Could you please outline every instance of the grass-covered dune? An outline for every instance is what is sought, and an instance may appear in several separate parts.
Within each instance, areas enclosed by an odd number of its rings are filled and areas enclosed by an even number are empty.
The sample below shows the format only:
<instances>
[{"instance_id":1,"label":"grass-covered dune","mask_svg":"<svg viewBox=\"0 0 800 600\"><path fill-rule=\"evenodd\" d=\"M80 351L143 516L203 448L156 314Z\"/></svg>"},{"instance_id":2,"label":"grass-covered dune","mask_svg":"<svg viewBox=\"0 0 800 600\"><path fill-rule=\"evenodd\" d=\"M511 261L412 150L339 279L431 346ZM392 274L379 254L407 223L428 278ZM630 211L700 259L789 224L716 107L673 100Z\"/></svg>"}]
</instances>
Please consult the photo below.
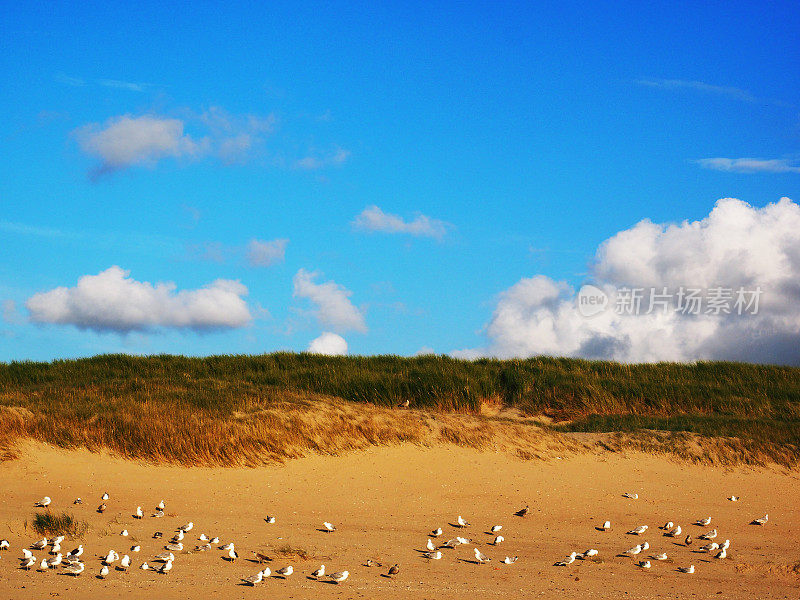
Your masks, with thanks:
<instances>
[{"instance_id":1,"label":"grass-covered dune","mask_svg":"<svg viewBox=\"0 0 800 600\"><path fill-rule=\"evenodd\" d=\"M736 462L770 461L792 466L800 456L800 368L715 362L626 365L611 362L545 358L507 361L493 360L463 361L441 356L328 357L308 354L275 353L266 355L206 357L109 355L50 363L18 362L0 364L0 432L7 448L18 438L32 438L68 447L106 448L130 457L198 464L253 464L302 455L308 451L335 452L377 444L406 442L429 444L445 442L484 447L509 447L522 456L536 455L544 446L573 443L573 432L621 432L627 435L605 436L602 445L633 446L684 453L700 439L717 445L716 460ZM393 408L408 401L409 412Z\"/></svg>"}]
</instances>

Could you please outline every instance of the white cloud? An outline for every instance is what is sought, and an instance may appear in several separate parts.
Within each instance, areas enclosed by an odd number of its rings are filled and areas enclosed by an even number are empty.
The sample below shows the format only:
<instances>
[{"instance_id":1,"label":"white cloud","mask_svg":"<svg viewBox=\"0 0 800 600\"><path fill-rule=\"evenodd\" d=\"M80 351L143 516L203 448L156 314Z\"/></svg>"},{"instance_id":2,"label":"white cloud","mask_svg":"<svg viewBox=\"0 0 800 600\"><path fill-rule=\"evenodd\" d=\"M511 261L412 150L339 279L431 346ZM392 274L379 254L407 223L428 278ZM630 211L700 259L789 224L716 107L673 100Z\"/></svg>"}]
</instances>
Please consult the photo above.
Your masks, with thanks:
<instances>
[{"instance_id":1,"label":"white cloud","mask_svg":"<svg viewBox=\"0 0 800 600\"><path fill-rule=\"evenodd\" d=\"M300 269L293 279L295 297L306 298L315 306L314 315L322 325L329 327L341 332L352 330L364 333L368 330L363 315L350 301L351 291L332 281L318 284L313 281L319 274Z\"/></svg>"},{"instance_id":2,"label":"white cloud","mask_svg":"<svg viewBox=\"0 0 800 600\"><path fill-rule=\"evenodd\" d=\"M174 282L153 283L137 281L129 277L129 273L116 265L98 274L81 276L74 288L60 287L34 295L25 302L32 322L74 325L79 328L124 333L132 331L147 331L160 328L189 329L199 331L238 328L248 325L253 320L244 298L248 292L247 288L237 281L219 279L200 289L177 291Z\"/></svg>"},{"instance_id":3,"label":"white cloud","mask_svg":"<svg viewBox=\"0 0 800 600\"><path fill-rule=\"evenodd\" d=\"M628 362L681 361L711 359L800 364L800 212L800 206L787 198L759 209L735 199L720 199L706 219L662 226L645 220L605 241L598 250L591 272L595 283L612 297L610 309L592 317L583 317L576 308L575 292L570 286L541 275L523 279L499 295L493 314L485 330L490 344L484 348L458 351L452 355L470 358L480 355L518 357L544 354L611 359ZM627 315L614 310L614 291L624 287L677 291L681 287L707 290L715 287L755 289L758 285L762 290L758 314L685 314L657 309L649 314Z\"/></svg>"},{"instance_id":4,"label":"white cloud","mask_svg":"<svg viewBox=\"0 0 800 600\"><path fill-rule=\"evenodd\" d=\"M348 347L346 340L339 335L329 332L323 332L320 336L311 341L307 350L310 353L334 356L341 355L347 355Z\"/></svg>"},{"instance_id":5,"label":"white cloud","mask_svg":"<svg viewBox=\"0 0 800 600\"><path fill-rule=\"evenodd\" d=\"M338 166L344 164L350 156L350 152L342 148L337 148L332 151L323 155L310 155L295 161L294 166L299 169L306 170L315 170L330 166Z\"/></svg>"},{"instance_id":6,"label":"white cloud","mask_svg":"<svg viewBox=\"0 0 800 600\"><path fill-rule=\"evenodd\" d=\"M179 119L158 117L146 115L138 117L125 115L112 118L102 125L95 123L84 126L75 131L82 150L88 154L95 156L101 161L96 174L108 173L134 165L154 165L158 160L168 157L197 157L208 151L208 140L196 140L184 133L184 122Z\"/></svg>"},{"instance_id":7,"label":"white cloud","mask_svg":"<svg viewBox=\"0 0 800 600\"><path fill-rule=\"evenodd\" d=\"M436 353L434 349L428 346L423 346L412 355L414 356L418 356L435 355Z\"/></svg>"},{"instance_id":8,"label":"white cloud","mask_svg":"<svg viewBox=\"0 0 800 600\"><path fill-rule=\"evenodd\" d=\"M800 166L797 166L787 159L725 158L712 158L700 159L696 161L703 168L729 172L746 173L756 173L760 172L769 173L800 173Z\"/></svg>"},{"instance_id":9,"label":"white cloud","mask_svg":"<svg viewBox=\"0 0 800 600\"><path fill-rule=\"evenodd\" d=\"M284 260L286 247L288 243L289 239L277 239L269 241L264 241L256 239L252 239L249 243L247 249L247 259L250 266L259 267L268 267Z\"/></svg>"},{"instance_id":10,"label":"white cloud","mask_svg":"<svg viewBox=\"0 0 800 600\"><path fill-rule=\"evenodd\" d=\"M8 323L15 324L20 322L20 318L15 301L11 299L5 299L2 304L2 315L3 321Z\"/></svg>"},{"instance_id":11,"label":"white cloud","mask_svg":"<svg viewBox=\"0 0 800 600\"><path fill-rule=\"evenodd\" d=\"M431 218L422 214L417 215L413 221L406 221L400 216L384 212L378 207L374 205L366 208L354 219L353 226L358 229L369 231L375 231L391 233L404 233L416 236L422 236L440 239L446 234L448 224L443 221Z\"/></svg>"},{"instance_id":12,"label":"white cloud","mask_svg":"<svg viewBox=\"0 0 800 600\"><path fill-rule=\"evenodd\" d=\"M699 81L672 79L643 79L636 82L644 86L672 90L676 90L685 89L727 96L731 98L750 103L758 102L758 99L749 92L735 87L714 85Z\"/></svg>"}]
</instances>

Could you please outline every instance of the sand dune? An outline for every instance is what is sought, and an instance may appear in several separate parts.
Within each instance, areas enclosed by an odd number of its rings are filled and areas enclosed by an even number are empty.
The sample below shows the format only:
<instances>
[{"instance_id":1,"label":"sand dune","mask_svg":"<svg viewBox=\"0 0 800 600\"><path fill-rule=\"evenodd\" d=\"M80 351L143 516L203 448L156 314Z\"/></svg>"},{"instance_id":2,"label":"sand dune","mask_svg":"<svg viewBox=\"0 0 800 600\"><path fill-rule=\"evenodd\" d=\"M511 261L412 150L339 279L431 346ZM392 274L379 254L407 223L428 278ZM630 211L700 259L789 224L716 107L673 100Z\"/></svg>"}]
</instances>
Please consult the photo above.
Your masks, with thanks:
<instances>
[{"instance_id":1,"label":"sand dune","mask_svg":"<svg viewBox=\"0 0 800 600\"><path fill-rule=\"evenodd\" d=\"M57 592L60 598L166 598L275 596L291 598L458 598L466 597L609 598L796 598L800 507L794 500L800 491L799 476L774 469L728 470L683 464L640 454L581 454L543 461L523 461L506 455L452 447L426 449L410 446L379 448L338 457L312 457L289 462L284 466L252 469L213 469L147 465L84 451L64 451L29 442L18 460L0 463L0 538L9 538L12 547L0 559L1 598L41 598ZM84 538L86 571L78 577L18 570L16 558L37 536L28 526L35 511L32 503L46 495L52 497L51 511L67 510L91 525ZM226 563L224 551L177 552L172 572L162 576L137 567L160 551L174 530L189 521L195 522L183 545L191 550L202 532L235 544L240 559ZM657 527L670 519L695 536L703 529L692 524L700 515L711 515L722 539L732 539L727 560L717 560L662 534ZM625 532L640 524L650 524L648 555L666 551L670 560L655 562L650 570L639 569L632 558L615 556L632 545ZM240 586L241 578L255 574L262 566L249 560L257 551L272 557L271 570L292 564L296 572L285 580L270 577L254 587ZM464 535L476 543L443 550L443 558L432 562L423 557L428 532L439 526L445 529L440 541ZM142 545L129 572L112 571L105 580L96 579L102 556L112 549L125 555L133 544ZM350 577L340 585L314 581L307 576L323 562L328 572L348 570ZM597 547L598 556L563 567L552 566L573 551L581 552ZM489 527L502 523L505 542L494 548ZM160 499L166 500L166 516L158 520L149 516ZM482 565L473 563L475 545L493 561ZM769 512L769 523L762 528L749 525L751 519ZM111 494L104 514L94 512L104 491ZM450 527L459 513L473 525L464 529ZM338 529L330 535L319 531L322 521L332 521ZM396 562L402 569L394 579L381 576ZM524 519L512 514L527 503L532 510ZM696 565L694 575L677 573L677 566ZM138 505L146 508L144 520L131 516ZM500 564L505 555L520 557L514 565ZM608 519L613 523L610 532L594 529ZM367 558L383 563L383 567L363 567ZM638 492L638 500L622 498L624 492ZM263 521L268 514L277 516L275 525ZM67 539L63 545L70 550L79 541ZM156 530L165 532L162 540L151 539ZM732 494L742 497L738 503L726 500ZM83 497L83 505L72 506L75 497ZM299 554L283 555L290 545Z\"/></svg>"}]
</instances>

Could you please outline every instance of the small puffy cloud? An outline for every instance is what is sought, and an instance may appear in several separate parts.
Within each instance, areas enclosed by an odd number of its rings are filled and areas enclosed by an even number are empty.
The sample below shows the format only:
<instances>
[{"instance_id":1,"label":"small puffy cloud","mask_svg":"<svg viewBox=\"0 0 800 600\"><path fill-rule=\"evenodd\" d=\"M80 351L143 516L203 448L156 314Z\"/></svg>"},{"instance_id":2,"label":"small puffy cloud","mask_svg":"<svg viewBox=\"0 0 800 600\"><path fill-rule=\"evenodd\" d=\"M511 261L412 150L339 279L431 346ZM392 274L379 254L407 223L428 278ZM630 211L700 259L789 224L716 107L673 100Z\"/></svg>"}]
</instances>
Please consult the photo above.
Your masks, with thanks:
<instances>
[{"instance_id":1,"label":"small puffy cloud","mask_svg":"<svg viewBox=\"0 0 800 600\"><path fill-rule=\"evenodd\" d=\"M341 332L351 330L364 333L368 330L362 312L351 303L350 298L352 292L339 284L332 281L318 284L314 281L320 274L300 269L293 279L295 297L308 299L315 307L313 313L321 324Z\"/></svg>"},{"instance_id":2,"label":"small puffy cloud","mask_svg":"<svg viewBox=\"0 0 800 600\"><path fill-rule=\"evenodd\" d=\"M373 205L366 208L355 218L352 224L357 229L374 232L397 233L403 233L418 236L440 239L445 235L449 225L443 221L431 218L420 213L411 221L406 221L400 216L384 212L377 206Z\"/></svg>"},{"instance_id":3,"label":"small puffy cloud","mask_svg":"<svg viewBox=\"0 0 800 600\"><path fill-rule=\"evenodd\" d=\"M550 355L619 360L629 362L721 360L791 364L800 364L800 238L800 206L787 198L758 209L738 199L721 199L706 218L696 221L662 225L646 220L607 239L599 248L590 272L597 290L607 298L609 308L587 317L578 310L576 290L541 274L521 280L499 295L493 313L485 331L489 342L486 347L452 352L456 357L496 356L505 358ZM705 304L700 312L674 310L679 289L701 289ZM762 289L757 314L732 310L738 289L753 290ZM639 314L615 310L625 288L642 290ZM707 311L714 289L732 290L731 311L718 314ZM673 305L648 307L652 291L662 294L665 290Z\"/></svg>"},{"instance_id":4,"label":"small puffy cloud","mask_svg":"<svg viewBox=\"0 0 800 600\"><path fill-rule=\"evenodd\" d=\"M252 239L247 246L247 260L250 266L259 267L269 267L284 260L286 247L288 243L289 239L277 239L269 241L264 241L256 239Z\"/></svg>"},{"instance_id":5,"label":"small puffy cloud","mask_svg":"<svg viewBox=\"0 0 800 600\"><path fill-rule=\"evenodd\" d=\"M331 152L323 155L309 155L294 162L294 167L303 170L315 170L330 166L338 166L344 164L350 156L350 152L342 148L337 148Z\"/></svg>"},{"instance_id":6,"label":"small puffy cloud","mask_svg":"<svg viewBox=\"0 0 800 600\"><path fill-rule=\"evenodd\" d=\"M3 321L13 324L20 322L20 318L15 301L11 299L5 299L2 304L2 315Z\"/></svg>"},{"instance_id":7,"label":"small puffy cloud","mask_svg":"<svg viewBox=\"0 0 800 600\"><path fill-rule=\"evenodd\" d=\"M420 349L415 352L413 356L420 356L435 355L436 353L434 349L428 346L422 346Z\"/></svg>"},{"instance_id":8,"label":"small puffy cloud","mask_svg":"<svg viewBox=\"0 0 800 600\"><path fill-rule=\"evenodd\" d=\"M71 325L83 329L90 329L100 332L115 332L148 331L164 328L204 331L239 328L248 325L253 318L243 297L248 293L247 288L237 281L219 279L202 288L194 290L177 290L173 282L152 283L133 280L125 269L114 266L98 274L81 276L74 288L60 287L34 295L25 302L32 322Z\"/></svg>"},{"instance_id":9,"label":"small puffy cloud","mask_svg":"<svg viewBox=\"0 0 800 600\"><path fill-rule=\"evenodd\" d=\"M341 336L331 332L323 332L320 336L311 341L308 347L307 351L311 353L334 356L343 355L347 355L348 347L346 340Z\"/></svg>"},{"instance_id":10,"label":"small puffy cloud","mask_svg":"<svg viewBox=\"0 0 800 600\"><path fill-rule=\"evenodd\" d=\"M792 161L785 159L727 158L707 158L696 160L697 164L704 168L721 171L743 173L800 173L800 166L795 165Z\"/></svg>"},{"instance_id":11,"label":"small puffy cloud","mask_svg":"<svg viewBox=\"0 0 800 600\"><path fill-rule=\"evenodd\" d=\"M96 174L108 173L135 165L153 165L162 158L196 157L208 151L207 141L195 139L184 133L184 122L179 119L158 117L146 115L138 117L124 115L110 119L104 124L93 123L82 127L75 131L79 143L83 151L99 159L100 163Z\"/></svg>"}]
</instances>

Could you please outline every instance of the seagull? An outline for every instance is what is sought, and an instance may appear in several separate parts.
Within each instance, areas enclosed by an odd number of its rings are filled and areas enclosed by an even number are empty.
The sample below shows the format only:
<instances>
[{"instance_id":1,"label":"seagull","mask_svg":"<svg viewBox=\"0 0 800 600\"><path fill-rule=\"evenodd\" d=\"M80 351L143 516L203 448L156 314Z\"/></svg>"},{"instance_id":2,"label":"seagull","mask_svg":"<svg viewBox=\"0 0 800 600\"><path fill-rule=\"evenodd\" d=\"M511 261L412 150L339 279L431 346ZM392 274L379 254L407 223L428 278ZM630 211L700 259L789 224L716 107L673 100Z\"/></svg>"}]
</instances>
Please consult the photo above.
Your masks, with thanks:
<instances>
[{"instance_id":1,"label":"seagull","mask_svg":"<svg viewBox=\"0 0 800 600\"><path fill-rule=\"evenodd\" d=\"M105 503L102 503L102 504L98 506L97 511L99 513L104 513L106 509L107 508Z\"/></svg>"},{"instance_id":2,"label":"seagull","mask_svg":"<svg viewBox=\"0 0 800 600\"><path fill-rule=\"evenodd\" d=\"M2 540L0 540L0 551L2 550L9 549L10 545L9 541L4 539Z\"/></svg>"},{"instance_id":3,"label":"seagull","mask_svg":"<svg viewBox=\"0 0 800 600\"><path fill-rule=\"evenodd\" d=\"M710 516L705 518L699 519L694 523L697 525L704 526L708 526L711 522L712 518Z\"/></svg>"},{"instance_id":4,"label":"seagull","mask_svg":"<svg viewBox=\"0 0 800 600\"><path fill-rule=\"evenodd\" d=\"M78 562L70 565L65 568L65 573L74 576L78 576L85 570L85 566L82 562Z\"/></svg>"},{"instance_id":5,"label":"seagull","mask_svg":"<svg viewBox=\"0 0 800 600\"><path fill-rule=\"evenodd\" d=\"M638 499L638 493L631 493L627 492L623 494L623 497L631 499Z\"/></svg>"},{"instance_id":6,"label":"seagull","mask_svg":"<svg viewBox=\"0 0 800 600\"><path fill-rule=\"evenodd\" d=\"M325 565L323 564L317 569L311 573L311 576L317 579L322 578L325 574Z\"/></svg>"},{"instance_id":7,"label":"seagull","mask_svg":"<svg viewBox=\"0 0 800 600\"><path fill-rule=\"evenodd\" d=\"M528 514L530 509L528 505L527 504L524 508L519 510L514 513L515 516L524 517Z\"/></svg>"},{"instance_id":8,"label":"seagull","mask_svg":"<svg viewBox=\"0 0 800 600\"><path fill-rule=\"evenodd\" d=\"M82 504L82 499L79 497L80 498L76 498L73 502L73 504L77 505Z\"/></svg>"},{"instance_id":9,"label":"seagull","mask_svg":"<svg viewBox=\"0 0 800 600\"><path fill-rule=\"evenodd\" d=\"M662 553L654 555L650 558L652 558L659 561L667 560L668 558L667 554L662 552Z\"/></svg>"},{"instance_id":10,"label":"seagull","mask_svg":"<svg viewBox=\"0 0 800 600\"><path fill-rule=\"evenodd\" d=\"M390 577L395 575L398 574L400 569L398 564L395 564L389 569L388 574Z\"/></svg>"},{"instance_id":11,"label":"seagull","mask_svg":"<svg viewBox=\"0 0 800 600\"><path fill-rule=\"evenodd\" d=\"M674 523L672 521L668 521L667 523L660 528L663 530L668 530L673 528L674 527Z\"/></svg>"},{"instance_id":12,"label":"seagull","mask_svg":"<svg viewBox=\"0 0 800 600\"><path fill-rule=\"evenodd\" d=\"M108 493L107 492L103 494L101 499L105 501L106 500L110 499L110 497Z\"/></svg>"},{"instance_id":13,"label":"seagull","mask_svg":"<svg viewBox=\"0 0 800 600\"><path fill-rule=\"evenodd\" d=\"M276 574L285 577L291 576L293 572L293 568L291 565L284 567L275 571Z\"/></svg>"},{"instance_id":14,"label":"seagull","mask_svg":"<svg viewBox=\"0 0 800 600\"><path fill-rule=\"evenodd\" d=\"M572 564L575 560L577 556L577 552L571 552L571 553L568 558L563 561L562 561L555 563L555 566L567 566Z\"/></svg>"},{"instance_id":15,"label":"seagull","mask_svg":"<svg viewBox=\"0 0 800 600\"><path fill-rule=\"evenodd\" d=\"M163 500L162 499L156 507L157 512L158 511L162 511L163 512L165 508L165 504Z\"/></svg>"},{"instance_id":16,"label":"seagull","mask_svg":"<svg viewBox=\"0 0 800 600\"><path fill-rule=\"evenodd\" d=\"M611 522L607 520L607 521L604 522L600 529L605 530L609 530L611 527Z\"/></svg>"},{"instance_id":17,"label":"seagull","mask_svg":"<svg viewBox=\"0 0 800 600\"><path fill-rule=\"evenodd\" d=\"M263 573L264 572L260 571L253 575L242 579L242 581L249 585L253 586L261 582L263 578Z\"/></svg>"},{"instance_id":18,"label":"seagull","mask_svg":"<svg viewBox=\"0 0 800 600\"><path fill-rule=\"evenodd\" d=\"M475 549L474 547L474 553L476 560L480 562L481 563L490 562L488 561L492 560L485 555L476 547Z\"/></svg>"},{"instance_id":19,"label":"seagull","mask_svg":"<svg viewBox=\"0 0 800 600\"><path fill-rule=\"evenodd\" d=\"M126 570L130 567L131 563L131 561L130 556L126 554L122 557L119 568L118 569L122 570Z\"/></svg>"},{"instance_id":20,"label":"seagull","mask_svg":"<svg viewBox=\"0 0 800 600\"><path fill-rule=\"evenodd\" d=\"M467 544L471 542L472 541L466 538L460 537L457 536L456 539L459 543L460 544Z\"/></svg>"},{"instance_id":21,"label":"seagull","mask_svg":"<svg viewBox=\"0 0 800 600\"><path fill-rule=\"evenodd\" d=\"M150 568L150 567L147 562L143 562L141 566L140 564L140 569L143 570L149 570Z\"/></svg>"},{"instance_id":22,"label":"seagull","mask_svg":"<svg viewBox=\"0 0 800 600\"><path fill-rule=\"evenodd\" d=\"M46 538L42 538L44 539L38 541L31 544L31 548L37 549L41 549L45 548L48 544L48 540Z\"/></svg>"},{"instance_id":23,"label":"seagull","mask_svg":"<svg viewBox=\"0 0 800 600\"><path fill-rule=\"evenodd\" d=\"M754 519L751 523L751 524L763 526L764 525L768 522L768 514L765 514L765 516L761 518Z\"/></svg>"},{"instance_id":24,"label":"seagull","mask_svg":"<svg viewBox=\"0 0 800 600\"><path fill-rule=\"evenodd\" d=\"M439 527L431 532L429 535L431 536L429 537L438 537L443 534L441 533L443 532L441 527Z\"/></svg>"},{"instance_id":25,"label":"seagull","mask_svg":"<svg viewBox=\"0 0 800 600\"><path fill-rule=\"evenodd\" d=\"M255 556L255 558L259 563L263 564L265 562L273 560L267 555L262 553L256 552L254 552Z\"/></svg>"},{"instance_id":26,"label":"seagull","mask_svg":"<svg viewBox=\"0 0 800 600\"><path fill-rule=\"evenodd\" d=\"M137 506L137 508L133 516L134 518L138 519L142 519L143 517L143 512L141 506Z\"/></svg>"},{"instance_id":27,"label":"seagull","mask_svg":"<svg viewBox=\"0 0 800 600\"><path fill-rule=\"evenodd\" d=\"M739 499L740 498L734 495L733 495L730 497L728 497L728 500L734 502L738 501Z\"/></svg>"},{"instance_id":28,"label":"seagull","mask_svg":"<svg viewBox=\"0 0 800 600\"><path fill-rule=\"evenodd\" d=\"M62 562L62 555L63 554L59 553L54 557L46 560L48 567L53 568L59 566Z\"/></svg>"},{"instance_id":29,"label":"seagull","mask_svg":"<svg viewBox=\"0 0 800 600\"><path fill-rule=\"evenodd\" d=\"M638 526L632 530L627 532L628 534L633 535L640 535L644 533L648 528L648 526L646 525L641 525L639 526Z\"/></svg>"},{"instance_id":30,"label":"seagull","mask_svg":"<svg viewBox=\"0 0 800 600\"><path fill-rule=\"evenodd\" d=\"M174 554L170 552L165 552L157 555L154 559L155 561L160 562L174 561Z\"/></svg>"},{"instance_id":31,"label":"seagull","mask_svg":"<svg viewBox=\"0 0 800 600\"><path fill-rule=\"evenodd\" d=\"M518 556L509 557L507 556L501 561L505 564L511 564L515 563L518 559Z\"/></svg>"},{"instance_id":32,"label":"seagull","mask_svg":"<svg viewBox=\"0 0 800 600\"><path fill-rule=\"evenodd\" d=\"M718 533L716 529L712 529L714 530L705 533L699 536L699 539L711 540L717 537Z\"/></svg>"},{"instance_id":33,"label":"seagull","mask_svg":"<svg viewBox=\"0 0 800 600\"><path fill-rule=\"evenodd\" d=\"M461 542L457 539L451 539L446 542L439 547L442 548L455 548L456 546L461 544Z\"/></svg>"},{"instance_id":34,"label":"seagull","mask_svg":"<svg viewBox=\"0 0 800 600\"><path fill-rule=\"evenodd\" d=\"M219 550L223 550L224 551L229 550L234 548L234 543L230 543L223 545L219 546Z\"/></svg>"},{"instance_id":35,"label":"seagull","mask_svg":"<svg viewBox=\"0 0 800 600\"><path fill-rule=\"evenodd\" d=\"M682 530L680 526L680 524L672 529L666 532L664 535L670 537L676 537L682 534Z\"/></svg>"},{"instance_id":36,"label":"seagull","mask_svg":"<svg viewBox=\"0 0 800 600\"><path fill-rule=\"evenodd\" d=\"M37 507L46 507L50 505L51 503L51 498L47 496L46 496L34 504Z\"/></svg>"},{"instance_id":37,"label":"seagull","mask_svg":"<svg viewBox=\"0 0 800 600\"><path fill-rule=\"evenodd\" d=\"M470 525L467 521L463 519L461 515L458 515L457 520L457 525L462 528L466 527Z\"/></svg>"},{"instance_id":38,"label":"seagull","mask_svg":"<svg viewBox=\"0 0 800 600\"><path fill-rule=\"evenodd\" d=\"M490 531L493 533L499 532L502 528L504 526L500 525L496 525L492 526Z\"/></svg>"},{"instance_id":39,"label":"seagull","mask_svg":"<svg viewBox=\"0 0 800 600\"><path fill-rule=\"evenodd\" d=\"M678 571L684 573L693 574L695 571L694 565L690 565L689 567L678 567Z\"/></svg>"},{"instance_id":40,"label":"seagull","mask_svg":"<svg viewBox=\"0 0 800 600\"><path fill-rule=\"evenodd\" d=\"M210 540L209 541L210 544L218 544L219 542L219 538L215 536Z\"/></svg>"},{"instance_id":41,"label":"seagull","mask_svg":"<svg viewBox=\"0 0 800 600\"><path fill-rule=\"evenodd\" d=\"M103 566L98 576L98 578L103 579L109 574L109 570L107 566Z\"/></svg>"},{"instance_id":42,"label":"seagull","mask_svg":"<svg viewBox=\"0 0 800 600\"><path fill-rule=\"evenodd\" d=\"M643 549L641 544L638 545L629 549L624 552L625 554L636 555L637 555L642 552L642 548Z\"/></svg>"},{"instance_id":43,"label":"seagull","mask_svg":"<svg viewBox=\"0 0 800 600\"><path fill-rule=\"evenodd\" d=\"M167 573L171 570L173 565L173 561L172 560L168 560L162 565L158 568L158 572L162 574L166 574Z\"/></svg>"},{"instance_id":44,"label":"seagull","mask_svg":"<svg viewBox=\"0 0 800 600\"><path fill-rule=\"evenodd\" d=\"M159 539L163 537L163 533L159 531L156 531L153 536L153 539Z\"/></svg>"},{"instance_id":45,"label":"seagull","mask_svg":"<svg viewBox=\"0 0 800 600\"><path fill-rule=\"evenodd\" d=\"M595 549L587 549L585 552L578 556L583 559L592 557L597 555L599 550Z\"/></svg>"},{"instance_id":46,"label":"seagull","mask_svg":"<svg viewBox=\"0 0 800 600\"><path fill-rule=\"evenodd\" d=\"M646 550L650 548L649 542L645 541L642 544L642 550Z\"/></svg>"},{"instance_id":47,"label":"seagull","mask_svg":"<svg viewBox=\"0 0 800 600\"><path fill-rule=\"evenodd\" d=\"M231 562L235 561L238 557L238 555L233 546L232 545L227 554L227 559Z\"/></svg>"},{"instance_id":48,"label":"seagull","mask_svg":"<svg viewBox=\"0 0 800 600\"><path fill-rule=\"evenodd\" d=\"M132 552L140 552L140 548L141 549L139 545L134 545L136 546L132 546L131 549Z\"/></svg>"},{"instance_id":49,"label":"seagull","mask_svg":"<svg viewBox=\"0 0 800 600\"><path fill-rule=\"evenodd\" d=\"M192 529L194 525L193 522L190 522L185 525L181 526L182 527L178 528L184 532L187 532L191 530Z\"/></svg>"},{"instance_id":50,"label":"seagull","mask_svg":"<svg viewBox=\"0 0 800 600\"><path fill-rule=\"evenodd\" d=\"M21 568L28 570L34 565L36 561L35 557L31 556L21 560L22 561L20 567Z\"/></svg>"},{"instance_id":51,"label":"seagull","mask_svg":"<svg viewBox=\"0 0 800 600\"><path fill-rule=\"evenodd\" d=\"M48 540L48 544L53 545L60 544L65 538L66 537L62 535L54 537Z\"/></svg>"},{"instance_id":52,"label":"seagull","mask_svg":"<svg viewBox=\"0 0 800 600\"><path fill-rule=\"evenodd\" d=\"M166 544L164 548L169 551L175 552L179 552L182 551L184 546L181 542L176 542L178 543L172 543Z\"/></svg>"},{"instance_id":53,"label":"seagull","mask_svg":"<svg viewBox=\"0 0 800 600\"><path fill-rule=\"evenodd\" d=\"M201 552L206 551L210 551L212 547L209 543L204 544L195 546L195 551L199 551Z\"/></svg>"},{"instance_id":54,"label":"seagull","mask_svg":"<svg viewBox=\"0 0 800 600\"><path fill-rule=\"evenodd\" d=\"M684 544L687 546L691 545L693 540L690 534L687 534L686 538L685 539Z\"/></svg>"},{"instance_id":55,"label":"seagull","mask_svg":"<svg viewBox=\"0 0 800 600\"><path fill-rule=\"evenodd\" d=\"M163 510L159 510L157 509L151 516L151 517L156 518L161 518L165 516L165 514Z\"/></svg>"},{"instance_id":56,"label":"seagull","mask_svg":"<svg viewBox=\"0 0 800 600\"><path fill-rule=\"evenodd\" d=\"M50 551L50 555L55 555L59 553L61 549L60 543L54 543Z\"/></svg>"},{"instance_id":57,"label":"seagull","mask_svg":"<svg viewBox=\"0 0 800 600\"><path fill-rule=\"evenodd\" d=\"M208 541L209 539L205 533L203 533L199 536L198 540L203 541Z\"/></svg>"},{"instance_id":58,"label":"seagull","mask_svg":"<svg viewBox=\"0 0 800 600\"><path fill-rule=\"evenodd\" d=\"M727 550L723 547L715 556L716 559L725 559L727 556Z\"/></svg>"},{"instance_id":59,"label":"seagull","mask_svg":"<svg viewBox=\"0 0 800 600\"><path fill-rule=\"evenodd\" d=\"M118 555L114 550L110 550L107 555L106 555L102 561L103 564L110 565L114 562L119 559Z\"/></svg>"},{"instance_id":60,"label":"seagull","mask_svg":"<svg viewBox=\"0 0 800 600\"><path fill-rule=\"evenodd\" d=\"M336 530L335 526L328 522L323 522L323 527L326 531L327 532L332 532Z\"/></svg>"},{"instance_id":61,"label":"seagull","mask_svg":"<svg viewBox=\"0 0 800 600\"><path fill-rule=\"evenodd\" d=\"M346 580L350 573L346 570L327 575L327 576L338 584Z\"/></svg>"},{"instance_id":62,"label":"seagull","mask_svg":"<svg viewBox=\"0 0 800 600\"><path fill-rule=\"evenodd\" d=\"M271 571L269 567L266 567L261 571L263 578L267 578L271 575Z\"/></svg>"},{"instance_id":63,"label":"seagull","mask_svg":"<svg viewBox=\"0 0 800 600\"><path fill-rule=\"evenodd\" d=\"M28 559L32 557L33 555L31 551L27 549L24 548L22 549L23 559Z\"/></svg>"},{"instance_id":64,"label":"seagull","mask_svg":"<svg viewBox=\"0 0 800 600\"><path fill-rule=\"evenodd\" d=\"M49 567L47 560L48 559L42 559L42 560L38 568L38 570L43 571L48 569Z\"/></svg>"},{"instance_id":65,"label":"seagull","mask_svg":"<svg viewBox=\"0 0 800 600\"><path fill-rule=\"evenodd\" d=\"M503 536L496 536L493 542L493 545L498 545L505 540Z\"/></svg>"},{"instance_id":66,"label":"seagull","mask_svg":"<svg viewBox=\"0 0 800 600\"><path fill-rule=\"evenodd\" d=\"M432 552L437 549L429 537L427 540L427 542L426 547L428 551Z\"/></svg>"},{"instance_id":67,"label":"seagull","mask_svg":"<svg viewBox=\"0 0 800 600\"><path fill-rule=\"evenodd\" d=\"M648 560L638 561L637 566L638 566L644 569L648 569L651 568L651 564L650 560Z\"/></svg>"},{"instance_id":68,"label":"seagull","mask_svg":"<svg viewBox=\"0 0 800 600\"><path fill-rule=\"evenodd\" d=\"M728 539L726 539L724 543L721 546L720 544L720 549L726 550L729 548L730 544L730 540Z\"/></svg>"},{"instance_id":69,"label":"seagull","mask_svg":"<svg viewBox=\"0 0 800 600\"><path fill-rule=\"evenodd\" d=\"M438 560L442 558L442 553L438 550L434 552L427 552L423 554L424 557L431 560Z\"/></svg>"},{"instance_id":70,"label":"seagull","mask_svg":"<svg viewBox=\"0 0 800 600\"><path fill-rule=\"evenodd\" d=\"M274 524L276 521L276 517L274 516L269 516L265 517L265 522L268 524Z\"/></svg>"},{"instance_id":71,"label":"seagull","mask_svg":"<svg viewBox=\"0 0 800 600\"><path fill-rule=\"evenodd\" d=\"M120 534L121 536L126 537L129 535L128 531L127 529L123 529Z\"/></svg>"},{"instance_id":72,"label":"seagull","mask_svg":"<svg viewBox=\"0 0 800 600\"><path fill-rule=\"evenodd\" d=\"M716 542L712 542L710 543L705 545L698 549L705 552L710 552L716 550L720 548L719 544L715 543Z\"/></svg>"}]
</instances>

